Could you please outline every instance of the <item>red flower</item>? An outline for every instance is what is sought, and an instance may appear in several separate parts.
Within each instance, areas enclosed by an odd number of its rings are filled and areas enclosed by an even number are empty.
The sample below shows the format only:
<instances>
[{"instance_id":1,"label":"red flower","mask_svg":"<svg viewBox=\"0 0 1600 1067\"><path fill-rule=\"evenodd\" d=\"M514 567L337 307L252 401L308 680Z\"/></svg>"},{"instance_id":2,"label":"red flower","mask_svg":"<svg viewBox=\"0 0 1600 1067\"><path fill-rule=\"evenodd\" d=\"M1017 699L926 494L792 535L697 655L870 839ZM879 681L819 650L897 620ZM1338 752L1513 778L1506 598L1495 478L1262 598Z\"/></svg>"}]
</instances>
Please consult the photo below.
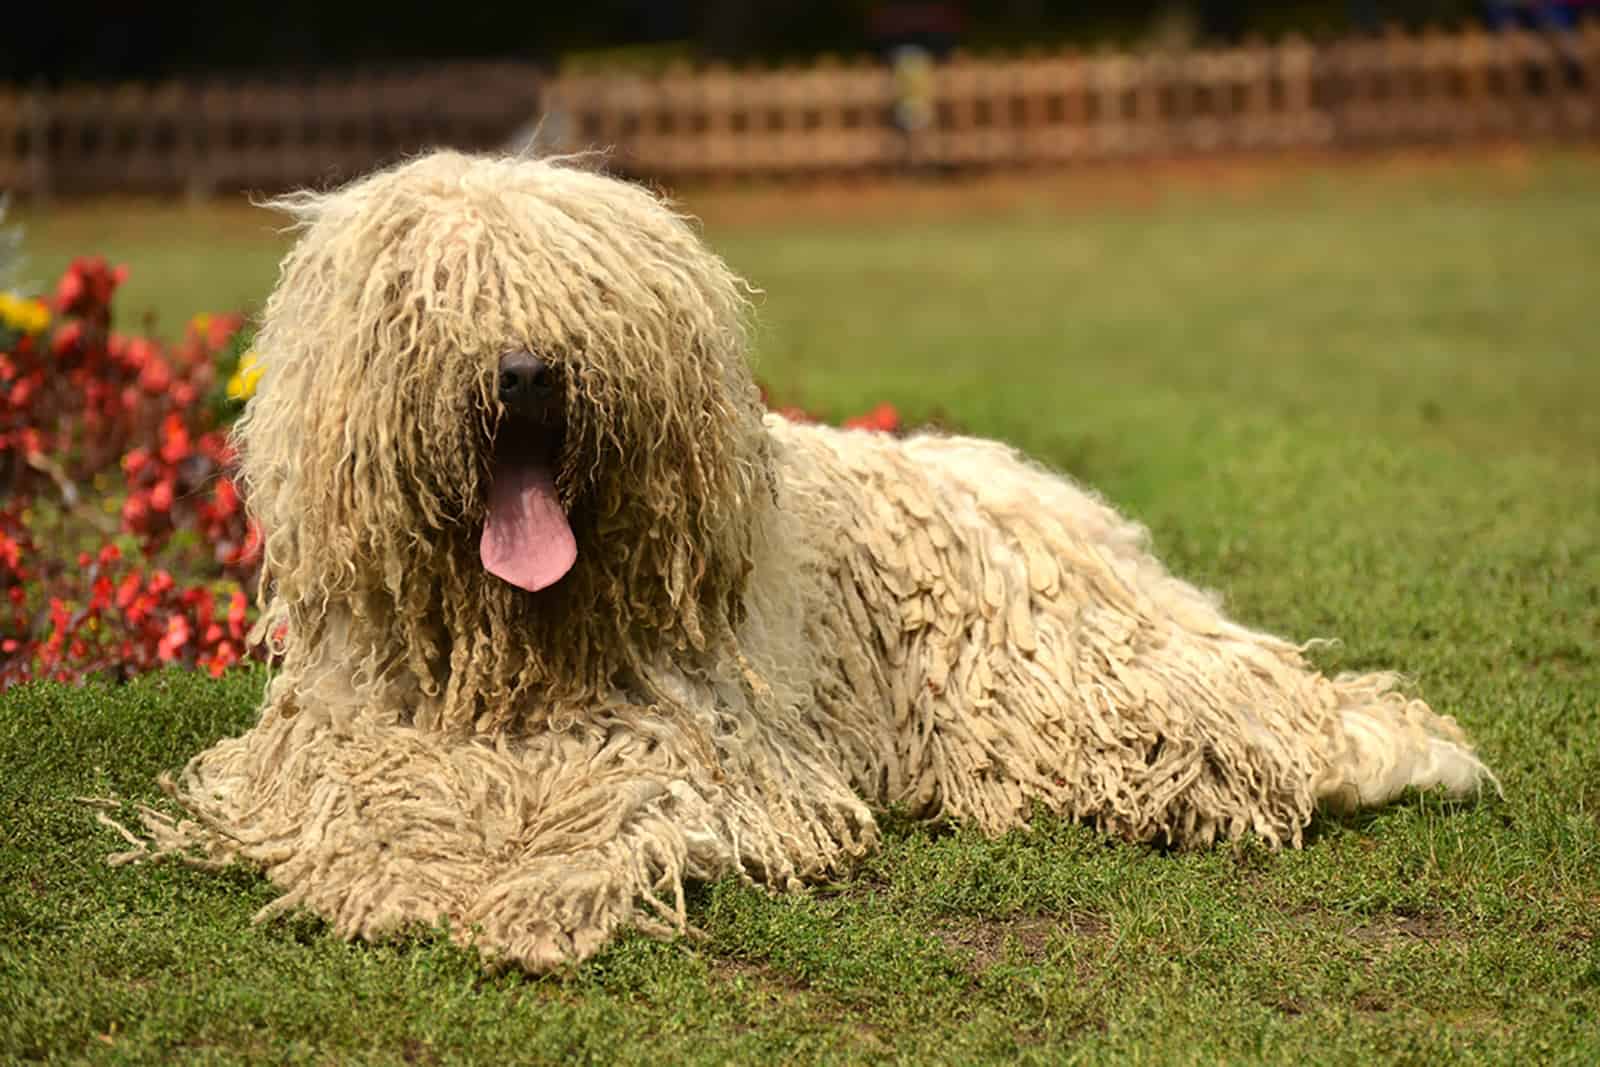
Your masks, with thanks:
<instances>
[{"instance_id":1,"label":"red flower","mask_svg":"<svg viewBox=\"0 0 1600 1067\"><path fill-rule=\"evenodd\" d=\"M97 614L110 605L115 589L111 579L103 575L94 579L89 607L90 614Z\"/></svg>"},{"instance_id":2,"label":"red flower","mask_svg":"<svg viewBox=\"0 0 1600 1067\"><path fill-rule=\"evenodd\" d=\"M212 677L220 677L227 667L238 661L238 653L231 643L224 641L218 645L212 657L208 660L199 661L201 665L206 666Z\"/></svg>"},{"instance_id":3,"label":"red flower","mask_svg":"<svg viewBox=\"0 0 1600 1067\"><path fill-rule=\"evenodd\" d=\"M174 496L174 484L172 479L166 478L159 482L151 491L149 495L149 506L157 512L169 512L172 507Z\"/></svg>"},{"instance_id":4,"label":"red flower","mask_svg":"<svg viewBox=\"0 0 1600 1067\"><path fill-rule=\"evenodd\" d=\"M125 350L122 354L123 361L133 369L142 369L158 357L158 347L152 340L140 337L126 341ZM113 334L113 340L117 339ZM117 354L113 351L113 357Z\"/></svg>"},{"instance_id":5,"label":"red flower","mask_svg":"<svg viewBox=\"0 0 1600 1067\"><path fill-rule=\"evenodd\" d=\"M174 615L169 618L166 631L158 646L158 655L163 662L171 662L177 659L184 645L188 643L190 636L189 622L183 615Z\"/></svg>"},{"instance_id":6,"label":"red flower","mask_svg":"<svg viewBox=\"0 0 1600 1067\"><path fill-rule=\"evenodd\" d=\"M127 267L110 268L103 257L81 257L74 260L58 284L55 300L59 313L101 318L108 315L110 301L115 290L127 277Z\"/></svg>"},{"instance_id":7,"label":"red flower","mask_svg":"<svg viewBox=\"0 0 1600 1067\"><path fill-rule=\"evenodd\" d=\"M186 608L190 609L196 618L200 620L209 620L214 614L214 597L210 590L202 586L188 589L180 596L180 601Z\"/></svg>"},{"instance_id":8,"label":"red flower","mask_svg":"<svg viewBox=\"0 0 1600 1067\"><path fill-rule=\"evenodd\" d=\"M76 350L79 346L83 333L83 327L81 322L75 320L66 323L55 330L51 340L51 348L54 355L60 358Z\"/></svg>"},{"instance_id":9,"label":"red flower","mask_svg":"<svg viewBox=\"0 0 1600 1067\"><path fill-rule=\"evenodd\" d=\"M175 464L190 455L192 450L189 432L182 420L177 414L169 414L163 422L161 431L162 439L160 454L162 459L170 464Z\"/></svg>"},{"instance_id":10,"label":"red flower","mask_svg":"<svg viewBox=\"0 0 1600 1067\"><path fill-rule=\"evenodd\" d=\"M232 480L226 477L222 477L217 480L213 490L213 511L220 518L225 518L234 514L239 510L239 499L237 491Z\"/></svg>"},{"instance_id":11,"label":"red flower","mask_svg":"<svg viewBox=\"0 0 1600 1067\"><path fill-rule=\"evenodd\" d=\"M230 634L236 638L242 638L244 634L246 617L247 605L246 597L242 591L236 591L231 595L227 619L228 629Z\"/></svg>"},{"instance_id":12,"label":"red flower","mask_svg":"<svg viewBox=\"0 0 1600 1067\"><path fill-rule=\"evenodd\" d=\"M153 395L160 395L170 387L172 380L172 373L166 362L158 357L152 357L143 367L138 380L141 388Z\"/></svg>"},{"instance_id":13,"label":"red flower","mask_svg":"<svg viewBox=\"0 0 1600 1067\"><path fill-rule=\"evenodd\" d=\"M59 281L55 298L57 310L64 313L75 307L81 299L86 288L82 275L76 268L77 264L75 263Z\"/></svg>"},{"instance_id":14,"label":"red flower","mask_svg":"<svg viewBox=\"0 0 1600 1067\"><path fill-rule=\"evenodd\" d=\"M898 412L894 406L884 402L866 414L846 419L842 424L845 428L870 430L884 432L895 432L900 428L901 422Z\"/></svg>"},{"instance_id":15,"label":"red flower","mask_svg":"<svg viewBox=\"0 0 1600 1067\"><path fill-rule=\"evenodd\" d=\"M253 522L247 526L244 543L237 549L227 555L222 562L228 565L252 565L259 560L262 546L262 540L259 527Z\"/></svg>"},{"instance_id":16,"label":"red flower","mask_svg":"<svg viewBox=\"0 0 1600 1067\"><path fill-rule=\"evenodd\" d=\"M121 513L124 529L129 532L141 532L149 511L148 494L141 492L131 492L124 502Z\"/></svg>"}]
</instances>

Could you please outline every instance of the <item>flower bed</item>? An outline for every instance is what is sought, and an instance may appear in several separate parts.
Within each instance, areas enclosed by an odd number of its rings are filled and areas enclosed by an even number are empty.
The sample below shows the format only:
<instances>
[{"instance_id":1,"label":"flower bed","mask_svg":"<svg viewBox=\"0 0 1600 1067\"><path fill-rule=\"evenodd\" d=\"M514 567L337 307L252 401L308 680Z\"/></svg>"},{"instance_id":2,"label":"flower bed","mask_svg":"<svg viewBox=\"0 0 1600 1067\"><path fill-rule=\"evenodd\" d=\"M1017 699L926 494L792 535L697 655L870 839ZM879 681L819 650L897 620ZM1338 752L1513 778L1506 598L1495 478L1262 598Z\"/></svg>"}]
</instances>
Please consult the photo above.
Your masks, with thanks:
<instances>
[{"instance_id":1,"label":"flower bed","mask_svg":"<svg viewBox=\"0 0 1600 1067\"><path fill-rule=\"evenodd\" d=\"M167 663L221 671L247 657L248 602L261 546L230 477L225 422L229 412L217 376L233 356L241 320L238 316L197 316L174 346L112 330L111 300L127 273L99 259L78 259L67 269L48 302L0 293L0 687L35 676L75 682L94 675L121 678Z\"/></svg>"}]
</instances>

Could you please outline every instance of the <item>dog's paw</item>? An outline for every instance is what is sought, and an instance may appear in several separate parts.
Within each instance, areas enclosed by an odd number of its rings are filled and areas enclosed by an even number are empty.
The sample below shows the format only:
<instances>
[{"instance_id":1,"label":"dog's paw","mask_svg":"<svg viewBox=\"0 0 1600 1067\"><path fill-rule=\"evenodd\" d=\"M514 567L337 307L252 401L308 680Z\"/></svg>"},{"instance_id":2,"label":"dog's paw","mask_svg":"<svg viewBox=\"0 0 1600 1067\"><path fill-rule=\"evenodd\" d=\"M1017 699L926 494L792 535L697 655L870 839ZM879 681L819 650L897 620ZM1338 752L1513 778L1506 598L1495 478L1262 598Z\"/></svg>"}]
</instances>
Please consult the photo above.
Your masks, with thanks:
<instances>
[{"instance_id":1,"label":"dog's paw","mask_svg":"<svg viewBox=\"0 0 1600 1067\"><path fill-rule=\"evenodd\" d=\"M484 953L537 973L546 973L593 956L634 913L635 894L621 873L600 865L576 864L569 859L562 863L547 861L502 875L477 900L465 918L473 932L472 940Z\"/></svg>"},{"instance_id":2,"label":"dog's paw","mask_svg":"<svg viewBox=\"0 0 1600 1067\"><path fill-rule=\"evenodd\" d=\"M493 947L492 953L533 973L550 973L582 961L595 954L609 940L609 931L593 926L569 930L552 921L536 921L517 931L514 937Z\"/></svg>"}]
</instances>

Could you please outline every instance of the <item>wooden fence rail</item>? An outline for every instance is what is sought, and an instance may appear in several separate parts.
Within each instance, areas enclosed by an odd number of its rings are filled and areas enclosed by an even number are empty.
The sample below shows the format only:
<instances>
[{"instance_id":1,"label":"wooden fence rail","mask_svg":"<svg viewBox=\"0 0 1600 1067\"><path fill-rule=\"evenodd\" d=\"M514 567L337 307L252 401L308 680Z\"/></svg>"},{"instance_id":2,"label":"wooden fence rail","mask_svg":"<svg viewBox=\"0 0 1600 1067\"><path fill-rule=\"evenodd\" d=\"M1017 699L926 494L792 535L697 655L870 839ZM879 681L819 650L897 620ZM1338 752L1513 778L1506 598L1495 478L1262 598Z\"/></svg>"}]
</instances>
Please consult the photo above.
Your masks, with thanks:
<instances>
[{"instance_id":1,"label":"wooden fence rail","mask_svg":"<svg viewBox=\"0 0 1600 1067\"><path fill-rule=\"evenodd\" d=\"M892 170L909 166L1009 167L1224 152L1458 142L1500 138L1600 139L1600 24L1567 34L1426 32L1312 44L1303 40L1186 52L1053 54L998 59L955 57L916 81L868 60L772 70L682 69L651 76L611 73L543 76L532 66L511 64L444 65L409 73L304 82L183 84L42 92L0 90L0 186L27 194L271 189L336 180L432 144L484 149L532 140L545 150L605 149L619 170L669 180ZM920 126L896 121L910 102L928 117Z\"/></svg>"},{"instance_id":2,"label":"wooden fence rail","mask_svg":"<svg viewBox=\"0 0 1600 1067\"><path fill-rule=\"evenodd\" d=\"M929 90L933 120L920 130L904 131L893 119L903 95L890 69L878 64L815 67L807 70L677 72L653 78L598 76L556 78L545 86L545 113L553 138L565 147L604 147L622 169L671 179L743 174L788 174L926 165L1017 166L1266 149L1351 147L1533 137L1581 140L1600 138L1600 25L1558 38L1522 32L1491 35L1480 30L1344 40L1321 46L1293 39L1276 44L1177 53L1056 55L1001 59L958 58L933 69Z\"/></svg>"},{"instance_id":3,"label":"wooden fence rail","mask_svg":"<svg viewBox=\"0 0 1600 1067\"><path fill-rule=\"evenodd\" d=\"M455 64L423 70L299 80L175 83L154 86L80 87L51 92L0 88L0 187L27 195L123 193L198 194L245 189L273 191L306 184L323 184L433 144L485 149L499 146L538 111L539 78L526 66L513 64Z\"/></svg>"}]
</instances>

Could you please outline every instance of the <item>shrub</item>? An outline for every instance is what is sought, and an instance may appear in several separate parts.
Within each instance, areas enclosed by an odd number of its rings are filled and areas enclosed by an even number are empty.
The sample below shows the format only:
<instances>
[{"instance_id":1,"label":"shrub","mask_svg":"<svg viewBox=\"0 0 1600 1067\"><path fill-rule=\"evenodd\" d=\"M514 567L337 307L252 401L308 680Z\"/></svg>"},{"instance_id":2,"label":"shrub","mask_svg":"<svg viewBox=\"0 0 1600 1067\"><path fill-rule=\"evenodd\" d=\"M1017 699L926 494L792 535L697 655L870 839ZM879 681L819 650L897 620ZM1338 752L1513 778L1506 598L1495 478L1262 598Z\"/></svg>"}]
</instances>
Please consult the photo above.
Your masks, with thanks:
<instances>
[{"instance_id":1,"label":"shrub","mask_svg":"<svg viewBox=\"0 0 1600 1067\"><path fill-rule=\"evenodd\" d=\"M231 479L218 367L233 349L241 321L238 316L196 316L175 346L112 330L112 299L127 272L95 257L72 262L47 301L0 293L0 687L34 676L75 682L93 674L121 678L167 663L201 667L216 674L246 657L249 602L260 546Z\"/></svg>"}]
</instances>

